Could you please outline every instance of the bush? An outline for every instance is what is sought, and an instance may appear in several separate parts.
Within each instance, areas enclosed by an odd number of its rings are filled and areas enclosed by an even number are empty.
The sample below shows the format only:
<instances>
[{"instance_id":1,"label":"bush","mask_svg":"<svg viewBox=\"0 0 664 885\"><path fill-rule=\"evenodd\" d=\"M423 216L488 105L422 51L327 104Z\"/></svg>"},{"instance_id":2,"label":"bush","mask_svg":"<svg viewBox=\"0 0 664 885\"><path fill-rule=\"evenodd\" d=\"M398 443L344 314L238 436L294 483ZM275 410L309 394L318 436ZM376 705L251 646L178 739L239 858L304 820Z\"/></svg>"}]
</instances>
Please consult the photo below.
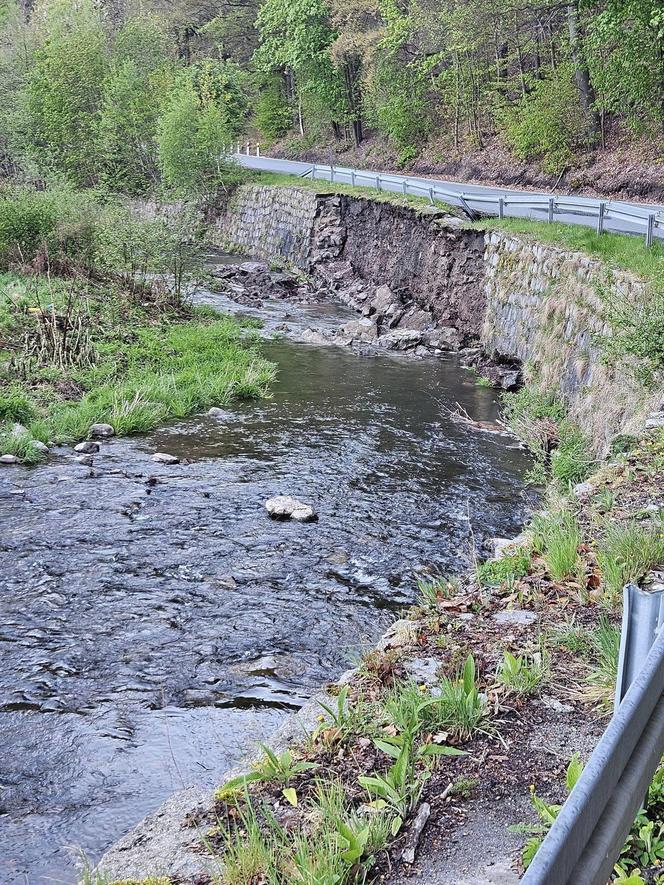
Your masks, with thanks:
<instances>
[{"instance_id":1,"label":"bush","mask_svg":"<svg viewBox=\"0 0 664 885\"><path fill-rule=\"evenodd\" d=\"M602 577L603 592L608 605L619 604L623 588L629 582L638 581L653 567L664 564L664 522L661 517L645 525L633 520L622 525L611 523L607 524L598 545L598 561Z\"/></svg>"},{"instance_id":2,"label":"bush","mask_svg":"<svg viewBox=\"0 0 664 885\"><path fill-rule=\"evenodd\" d=\"M530 528L534 549L543 556L549 575L555 580L561 580L573 576L579 564L579 558L578 549L581 539L578 523L573 513L565 509L543 515L537 515L533 518Z\"/></svg>"},{"instance_id":3,"label":"bush","mask_svg":"<svg viewBox=\"0 0 664 885\"><path fill-rule=\"evenodd\" d=\"M28 263L34 258L39 248L54 230L57 222L57 210L49 194L32 191L8 192L0 200L0 270L16 263Z\"/></svg>"},{"instance_id":4,"label":"bush","mask_svg":"<svg viewBox=\"0 0 664 885\"><path fill-rule=\"evenodd\" d=\"M161 169L166 184L177 190L190 193L209 193L221 185L227 185L241 179L241 170L233 164L222 161L223 147L235 139L242 127L247 105L242 89L242 79L237 68L230 63L216 64L209 60L189 69L178 78L173 93L159 122L158 135L158 152Z\"/></svg>"},{"instance_id":5,"label":"bush","mask_svg":"<svg viewBox=\"0 0 664 885\"><path fill-rule=\"evenodd\" d=\"M17 422L23 424L27 424L36 417L36 411L33 402L20 388L10 387L4 390L0 389L0 423L5 422Z\"/></svg>"},{"instance_id":6,"label":"bush","mask_svg":"<svg viewBox=\"0 0 664 885\"><path fill-rule=\"evenodd\" d=\"M536 81L532 90L520 103L498 114L498 124L504 126L507 140L517 156L524 160L541 158L543 171L555 174L561 173L573 157L573 149L583 142L587 127L579 101L572 66L562 64L549 80Z\"/></svg>"},{"instance_id":7,"label":"bush","mask_svg":"<svg viewBox=\"0 0 664 885\"><path fill-rule=\"evenodd\" d=\"M261 87L255 107L255 122L263 138L269 142L276 140L286 135L292 126L293 117L291 108L284 93L283 85L280 77L273 76Z\"/></svg>"}]
</instances>

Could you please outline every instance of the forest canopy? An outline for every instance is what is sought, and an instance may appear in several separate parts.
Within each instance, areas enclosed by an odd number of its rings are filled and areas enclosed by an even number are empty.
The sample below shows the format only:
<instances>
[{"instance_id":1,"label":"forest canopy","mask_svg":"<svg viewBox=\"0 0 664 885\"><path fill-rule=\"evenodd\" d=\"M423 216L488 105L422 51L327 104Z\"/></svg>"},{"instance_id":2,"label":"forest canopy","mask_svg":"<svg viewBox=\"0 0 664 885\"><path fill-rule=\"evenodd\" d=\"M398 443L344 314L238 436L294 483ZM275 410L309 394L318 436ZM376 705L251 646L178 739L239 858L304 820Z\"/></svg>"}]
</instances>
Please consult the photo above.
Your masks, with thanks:
<instances>
[{"instance_id":1,"label":"forest canopy","mask_svg":"<svg viewBox=\"0 0 664 885\"><path fill-rule=\"evenodd\" d=\"M456 149L479 149L498 134L516 158L536 160L546 173L562 171L577 152L603 145L617 131L658 138L664 126L664 6L660 0L313 0L176 0L168 5L152 0L136 8L91 0L39 0L35 5L0 0L0 176L33 179L63 178L75 186L96 186L136 196L163 185L176 190L208 190L220 177L222 147L240 138L273 142L287 137L300 146L362 143L369 133L387 141L403 164L415 158L430 138L445 139Z\"/></svg>"}]
</instances>

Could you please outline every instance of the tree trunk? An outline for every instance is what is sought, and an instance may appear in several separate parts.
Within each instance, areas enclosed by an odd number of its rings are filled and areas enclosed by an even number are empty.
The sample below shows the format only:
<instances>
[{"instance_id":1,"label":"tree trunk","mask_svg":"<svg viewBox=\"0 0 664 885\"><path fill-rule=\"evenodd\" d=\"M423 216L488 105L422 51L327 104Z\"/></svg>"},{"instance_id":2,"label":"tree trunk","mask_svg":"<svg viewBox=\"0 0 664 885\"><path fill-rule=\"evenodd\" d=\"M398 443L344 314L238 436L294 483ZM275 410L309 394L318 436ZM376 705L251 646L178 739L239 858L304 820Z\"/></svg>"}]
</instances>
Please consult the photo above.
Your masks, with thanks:
<instances>
[{"instance_id":1,"label":"tree trunk","mask_svg":"<svg viewBox=\"0 0 664 885\"><path fill-rule=\"evenodd\" d=\"M587 66L585 62L579 29L577 0L573 0L567 6L567 16L570 47L575 69L575 77L582 108L587 117L589 135L596 137L599 132L599 117L595 105L595 93L590 78Z\"/></svg>"}]
</instances>

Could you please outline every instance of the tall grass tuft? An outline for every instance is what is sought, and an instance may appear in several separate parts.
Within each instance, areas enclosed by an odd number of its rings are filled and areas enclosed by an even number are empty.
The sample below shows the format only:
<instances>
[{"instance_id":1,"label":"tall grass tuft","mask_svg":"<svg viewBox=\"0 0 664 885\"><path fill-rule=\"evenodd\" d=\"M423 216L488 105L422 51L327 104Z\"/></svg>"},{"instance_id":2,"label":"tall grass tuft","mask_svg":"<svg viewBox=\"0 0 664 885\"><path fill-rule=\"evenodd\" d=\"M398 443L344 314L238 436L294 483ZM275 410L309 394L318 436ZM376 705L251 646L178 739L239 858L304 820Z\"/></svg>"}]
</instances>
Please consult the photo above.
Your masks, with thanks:
<instances>
[{"instance_id":1,"label":"tall grass tuft","mask_svg":"<svg viewBox=\"0 0 664 885\"><path fill-rule=\"evenodd\" d=\"M580 532L576 516L568 509L564 508L547 514L538 514L533 517L530 528L532 536L534 549L543 556L549 575L555 580L562 580L574 575L579 565L579 557L578 550L581 540Z\"/></svg>"},{"instance_id":2,"label":"tall grass tuft","mask_svg":"<svg viewBox=\"0 0 664 885\"><path fill-rule=\"evenodd\" d=\"M606 603L612 606L619 604L623 588L627 583L640 580L651 568L664 563L664 522L660 516L646 524L633 520L621 524L607 521L598 544L597 555L602 577L603 596Z\"/></svg>"}]
</instances>

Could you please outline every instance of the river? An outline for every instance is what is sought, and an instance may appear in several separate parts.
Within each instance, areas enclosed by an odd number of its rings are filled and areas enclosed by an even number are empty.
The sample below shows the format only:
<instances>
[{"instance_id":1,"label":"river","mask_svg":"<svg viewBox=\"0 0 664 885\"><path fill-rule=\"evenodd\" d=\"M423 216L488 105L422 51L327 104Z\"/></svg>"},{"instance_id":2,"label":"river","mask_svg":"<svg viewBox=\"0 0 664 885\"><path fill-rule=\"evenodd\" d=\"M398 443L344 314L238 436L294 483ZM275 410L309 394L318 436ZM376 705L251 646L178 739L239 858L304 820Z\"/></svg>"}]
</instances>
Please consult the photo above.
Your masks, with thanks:
<instances>
[{"instance_id":1,"label":"river","mask_svg":"<svg viewBox=\"0 0 664 885\"><path fill-rule=\"evenodd\" d=\"M0 474L0 877L1 883L74 883L79 850L95 861L104 849L175 790L194 783L213 787L253 740L265 739L289 711L298 707L319 684L347 668L416 592L415 574L425 569L448 574L466 565L473 537L516 534L527 507L523 478L529 459L509 438L471 431L450 421L444 410L459 403L476 419L492 420L498 412L494 393L478 386L453 357L417 359L308 346L284 338L265 342L265 355L279 366L271 399L234 405L221 417L196 416L143 436L106 442L92 469L76 463L66 447L37 469L4 468ZM332 304L302 307L280 304L254 311L270 329L280 323L323 326L342 322L349 312ZM305 525L270 521L263 507L266 498L283 492L315 505L320 521ZM150 458L158 450L181 456L179 466L160 465ZM205 300L227 308L225 300L211 294Z\"/></svg>"}]
</instances>

